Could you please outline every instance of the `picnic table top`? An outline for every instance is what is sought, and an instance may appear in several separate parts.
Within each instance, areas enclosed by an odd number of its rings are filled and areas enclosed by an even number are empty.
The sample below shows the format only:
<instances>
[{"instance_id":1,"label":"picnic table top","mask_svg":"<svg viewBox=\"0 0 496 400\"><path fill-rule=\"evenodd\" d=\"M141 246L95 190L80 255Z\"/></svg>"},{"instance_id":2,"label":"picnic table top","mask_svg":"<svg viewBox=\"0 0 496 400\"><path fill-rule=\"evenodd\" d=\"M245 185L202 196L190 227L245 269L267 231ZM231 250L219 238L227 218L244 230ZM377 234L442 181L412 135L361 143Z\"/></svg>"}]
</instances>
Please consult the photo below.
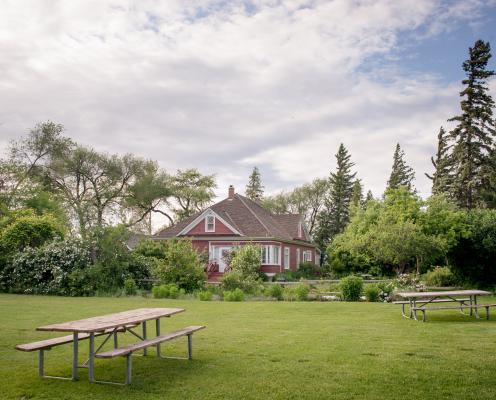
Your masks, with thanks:
<instances>
[{"instance_id":1,"label":"picnic table top","mask_svg":"<svg viewBox=\"0 0 496 400\"><path fill-rule=\"evenodd\" d=\"M185 311L183 308L141 308L117 313L94 317L78 320L48 325L36 328L37 330L44 331L77 332L89 333L94 332L98 332L106 329L120 327L129 324L135 324L150 320L166 317Z\"/></svg>"},{"instance_id":2,"label":"picnic table top","mask_svg":"<svg viewBox=\"0 0 496 400\"><path fill-rule=\"evenodd\" d=\"M479 290L453 290L449 291L424 292L406 292L398 293L399 296L403 298L426 298L448 296L464 296L491 295L491 292Z\"/></svg>"}]
</instances>

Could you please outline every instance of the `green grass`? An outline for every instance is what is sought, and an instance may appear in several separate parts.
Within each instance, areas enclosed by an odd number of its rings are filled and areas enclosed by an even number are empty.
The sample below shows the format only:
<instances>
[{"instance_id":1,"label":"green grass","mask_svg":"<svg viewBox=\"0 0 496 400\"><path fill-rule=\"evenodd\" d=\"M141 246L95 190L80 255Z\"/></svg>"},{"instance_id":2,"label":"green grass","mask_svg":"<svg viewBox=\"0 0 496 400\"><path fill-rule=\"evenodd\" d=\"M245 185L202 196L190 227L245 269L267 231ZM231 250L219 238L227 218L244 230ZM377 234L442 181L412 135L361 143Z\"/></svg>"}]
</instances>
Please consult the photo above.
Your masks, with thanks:
<instances>
[{"instance_id":1,"label":"green grass","mask_svg":"<svg viewBox=\"0 0 496 400\"><path fill-rule=\"evenodd\" d=\"M471 319L451 310L431 312L427 324L402 319L399 306L378 303L260 302L229 303L188 300L161 300L138 298L76 298L0 295L0 399L306 399L496 399L496 316L489 321ZM133 358L133 384L127 387L88 384L87 370L80 370L80 382L40 380L37 375L37 353L26 353L14 350L15 344L51 337L51 333L34 331L37 326L142 307L184 307L187 311L162 322L162 332L194 324L205 324L208 328L194 335L194 361L162 360L152 356ZM54 348L46 354L46 373L67 375L71 373L71 345ZM96 360L96 379L122 380L124 376L124 359ZM163 352L172 355L183 355L186 351L185 339L163 346ZM132 335L126 334L127 340L133 341ZM87 351L87 341L81 348Z\"/></svg>"}]
</instances>

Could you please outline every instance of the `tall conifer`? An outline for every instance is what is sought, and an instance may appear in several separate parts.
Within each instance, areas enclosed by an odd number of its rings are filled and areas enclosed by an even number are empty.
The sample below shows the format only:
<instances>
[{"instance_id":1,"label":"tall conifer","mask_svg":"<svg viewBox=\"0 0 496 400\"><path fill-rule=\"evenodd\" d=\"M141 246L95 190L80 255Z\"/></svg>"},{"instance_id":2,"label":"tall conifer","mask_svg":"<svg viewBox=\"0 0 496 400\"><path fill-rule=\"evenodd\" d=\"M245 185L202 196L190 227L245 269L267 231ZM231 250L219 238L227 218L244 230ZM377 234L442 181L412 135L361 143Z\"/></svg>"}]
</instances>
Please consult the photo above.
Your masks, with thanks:
<instances>
[{"instance_id":1,"label":"tall conifer","mask_svg":"<svg viewBox=\"0 0 496 400\"><path fill-rule=\"evenodd\" d=\"M443 127L441 127L438 134L438 143L436 157L437 158L431 157L431 161L435 169L433 175L425 174L432 182L432 194L449 193L450 188L453 177L452 174L452 158L449 151L450 147L447 134Z\"/></svg>"},{"instance_id":2,"label":"tall conifer","mask_svg":"<svg viewBox=\"0 0 496 400\"><path fill-rule=\"evenodd\" d=\"M453 148L453 179L452 195L461 207L471 209L483 203L483 194L489 189L491 180L494 175L494 166L491 160L491 155L494 150L494 138L496 134L493 110L495 104L488 92L487 79L496 74L494 71L485 69L491 56L489 43L479 40L469 50L469 58L462 64L467 78L461 82L465 87L460 93L462 114L449 119L459 124L449 133L454 143Z\"/></svg>"},{"instance_id":3,"label":"tall conifer","mask_svg":"<svg viewBox=\"0 0 496 400\"><path fill-rule=\"evenodd\" d=\"M405 153L401 148L399 143L397 143L394 154L393 159L393 164L391 174L387 184L388 189L396 189L402 186L406 186L409 190L413 190L414 170L409 166L405 163L404 159Z\"/></svg>"},{"instance_id":4,"label":"tall conifer","mask_svg":"<svg viewBox=\"0 0 496 400\"><path fill-rule=\"evenodd\" d=\"M251 174L250 174L248 183L246 187L245 192L246 196L251 199L257 201L262 200L264 192L264 187L261 181L261 175L259 171L258 167L255 166Z\"/></svg>"},{"instance_id":5,"label":"tall conifer","mask_svg":"<svg viewBox=\"0 0 496 400\"><path fill-rule=\"evenodd\" d=\"M317 242L323 250L330 242L336 234L341 233L349 222L350 205L353 192L353 187L356 173L351 173L351 168L355 165L350 159L351 157L342 142L335 157L337 161L337 168L335 173L331 173L329 179L329 193L325 200L325 206L319 215L319 229L316 236Z\"/></svg>"}]
</instances>

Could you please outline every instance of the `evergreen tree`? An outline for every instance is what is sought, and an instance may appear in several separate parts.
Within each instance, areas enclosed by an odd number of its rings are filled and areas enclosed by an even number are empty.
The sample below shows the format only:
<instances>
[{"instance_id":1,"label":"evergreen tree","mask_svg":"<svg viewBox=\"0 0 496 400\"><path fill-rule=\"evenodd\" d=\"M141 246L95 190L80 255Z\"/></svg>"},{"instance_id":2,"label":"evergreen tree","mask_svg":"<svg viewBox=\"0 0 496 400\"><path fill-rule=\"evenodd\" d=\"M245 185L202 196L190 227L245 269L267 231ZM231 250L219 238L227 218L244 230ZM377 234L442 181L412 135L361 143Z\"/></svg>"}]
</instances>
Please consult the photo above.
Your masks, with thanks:
<instances>
[{"instance_id":1,"label":"evergreen tree","mask_svg":"<svg viewBox=\"0 0 496 400\"><path fill-rule=\"evenodd\" d=\"M264 187L261 181L261 175L259 171L258 167L255 166L252 172L249 177L249 181L246 187L245 192L246 196L251 199L258 201L262 200L264 191L263 192Z\"/></svg>"},{"instance_id":2,"label":"evergreen tree","mask_svg":"<svg viewBox=\"0 0 496 400\"><path fill-rule=\"evenodd\" d=\"M425 175L432 181L432 194L449 193L450 186L452 179L451 171L452 167L452 160L451 155L449 152L450 148L446 131L441 127L438 134L438 144L436 158L431 157L431 161L435 169L434 173L432 176L426 173Z\"/></svg>"},{"instance_id":3,"label":"evergreen tree","mask_svg":"<svg viewBox=\"0 0 496 400\"><path fill-rule=\"evenodd\" d=\"M331 173L329 179L329 192L325 199L325 206L318 216L319 228L316 237L316 241L323 250L330 243L335 235L342 232L348 223L349 219L350 205L353 192L354 180L356 173L351 173L351 169L355 164L349 160L351 157L342 142L339 147L338 152L335 156L337 161L337 169L335 173Z\"/></svg>"},{"instance_id":4,"label":"evergreen tree","mask_svg":"<svg viewBox=\"0 0 496 400\"><path fill-rule=\"evenodd\" d=\"M452 195L461 207L471 209L484 202L482 198L484 193L489 189L491 179L494 175L494 166L491 160L491 154L494 150L495 122L492 109L496 105L488 92L487 79L496 74L493 70L486 70L488 62L491 57L490 44L479 39L469 50L469 59L462 64L467 78L461 82L465 87L460 93L462 114L449 119L459 124L451 131L450 136L454 143L452 152L454 165Z\"/></svg>"},{"instance_id":5,"label":"evergreen tree","mask_svg":"<svg viewBox=\"0 0 496 400\"><path fill-rule=\"evenodd\" d=\"M406 186L410 191L413 191L414 170L409 166L405 163L404 159L405 153L397 142L393 158L393 164L391 174L387 184L388 189L396 189L402 186Z\"/></svg>"},{"instance_id":6,"label":"evergreen tree","mask_svg":"<svg viewBox=\"0 0 496 400\"><path fill-rule=\"evenodd\" d=\"M369 202L369 201L374 199L374 198L373 194L371 190L369 190L366 195L365 204Z\"/></svg>"}]
</instances>

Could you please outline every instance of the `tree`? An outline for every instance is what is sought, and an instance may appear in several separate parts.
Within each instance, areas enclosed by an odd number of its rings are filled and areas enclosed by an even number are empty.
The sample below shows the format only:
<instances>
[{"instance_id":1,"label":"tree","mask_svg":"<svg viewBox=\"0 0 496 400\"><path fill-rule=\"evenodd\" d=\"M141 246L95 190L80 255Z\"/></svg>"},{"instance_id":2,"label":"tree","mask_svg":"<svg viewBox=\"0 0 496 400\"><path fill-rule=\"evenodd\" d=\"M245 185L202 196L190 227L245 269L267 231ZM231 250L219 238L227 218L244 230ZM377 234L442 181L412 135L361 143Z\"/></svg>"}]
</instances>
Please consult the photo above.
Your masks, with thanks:
<instances>
[{"instance_id":1,"label":"tree","mask_svg":"<svg viewBox=\"0 0 496 400\"><path fill-rule=\"evenodd\" d=\"M360 179L356 179L353 184L350 204L356 208L360 208L364 203L363 192L363 187Z\"/></svg>"},{"instance_id":2,"label":"tree","mask_svg":"<svg viewBox=\"0 0 496 400\"><path fill-rule=\"evenodd\" d=\"M373 194L371 190L369 190L366 195L365 202L366 205L369 201L374 200L374 198Z\"/></svg>"},{"instance_id":3,"label":"tree","mask_svg":"<svg viewBox=\"0 0 496 400\"><path fill-rule=\"evenodd\" d=\"M247 197L253 200L258 201L262 200L264 192L264 187L261 181L261 175L259 171L258 167L255 166L251 174L250 174L248 183L246 186L245 193Z\"/></svg>"},{"instance_id":4,"label":"tree","mask_svg":"<svg viewBox=\"0 0 496 400\"><path fill-rule=\"evenodd\" d=\"M401 186L406 186L410 190L412 190L414 177L414 173L413 169L406 164L404 160L405 153L401 148L399 143L397 143L394 154L393 159L393 164L391 174L387 184L388 189L397 189Z\"/></svg>"},{"instance_id":5,"label":"tree","mask_svg":"<svg viewBox=\"0 0 496 400\"><path fill-rule=\"evenodd\" d=\"M450 136L454 143L453 148L453 180L452 195L461 207L471 209L482 203L482 193L489 188L491 178L494 173L494 166L491 160L491 154L494 150L495 122L493 115L494 102L488 91L487 80L496 73L487 69L488 62L491 57L490 44L479 39L469 50L469 58L462 64L467 78L461 82L465 87L460 93L462 114L449 119L459 124L450 132Z\"/></svg>"},{"instance_id":6,"label":"tree","mask_svg":"<svg viewBox=\"0 0 496 400\"><path fill-rule=\"evenodd\" d=\"M435 169L433 175L425 174L432 182L432 194L449 193L452 179L452 159L449 151L450 147L448 143L448 138L446 132L443 127L441 127L438 134L438 143L436 157L437 158L431 157L431 161Z\"/></svg>"},{"instance_id":7,"label":"tree","mask_svg":"<svg viewBox=\"0 0 496 400\"><path fill-rule=\"evenodd\" d=\"M342 142L335 157L337 161L337 169L335 173L331 173L329 179L329 190L328 195L325 199L323 210L320 212L318 220L319 224L319 229L317 235L317 242L323 250L336 234L342 232L349 221L349 211L351 199L353 191L354 180L356 173L351 173L351 169L355 164L349 160L351 157Z\"/></svg>"},{"instance_id":8,"label":"tree","mask_svg":"<svg viewBox=\"0 0 496 400\"><path fill-rule=\"evenodd\" d=\"M178 170L177 174L171 178L171 186L173 202L168 201L175 215L175 222L185 218L201 210L211 203L216 194L212 190L216 188L215 175L203 175L196 169L189 169L185 170Z\"/></svg>"}]
</instances>

